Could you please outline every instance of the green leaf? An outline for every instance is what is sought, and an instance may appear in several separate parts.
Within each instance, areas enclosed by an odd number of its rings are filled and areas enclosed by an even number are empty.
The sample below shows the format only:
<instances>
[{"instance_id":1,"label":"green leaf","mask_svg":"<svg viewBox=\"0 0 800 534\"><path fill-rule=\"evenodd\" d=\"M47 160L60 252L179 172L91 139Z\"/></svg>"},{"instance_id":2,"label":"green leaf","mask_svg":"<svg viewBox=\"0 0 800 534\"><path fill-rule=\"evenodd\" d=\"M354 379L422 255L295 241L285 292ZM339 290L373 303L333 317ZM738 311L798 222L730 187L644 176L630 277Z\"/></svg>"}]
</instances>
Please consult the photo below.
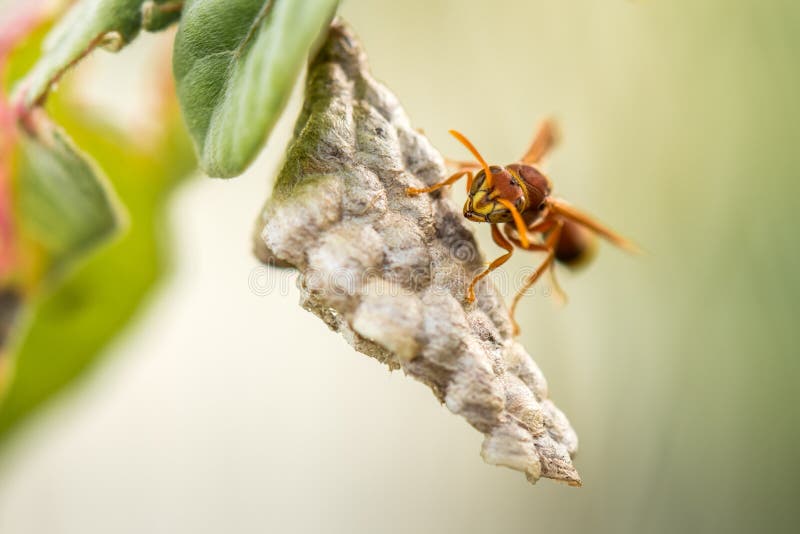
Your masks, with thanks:
<instances>
[{"instance_id":1,"label":"green leaf","mask_svg":"<svg viewBox=\"0 0 800 534\"><path fill-rule=\"evenodd\" d=\"M202 168L211 176L230 177L242 173L258 152L283 110L298 76L318 38L327 27L335 11L337 0L189 0L184 8L175 45L173 65L181 107L190 132L197 146Z\"/></svg>"},{"instance_id":2,"label":"green leaf","mask_svg":"<svg viewBox=\"0 0 800 534\"><path fill-rule=\"evenodd\" d=\"M157 282L163 277L169 257L164 237L166 201L174 188L195 166L192 144L185 134L176 104L160 114L164 130L153 143L141 144L74 110L59 110L59 101L54 101L54 117L67 128L76 143L92 152L99 164L106 170L115 189L124 200L131 223L124 234L82 262L64 278L56 289L40 298L30 314L30 324L22 339L17 342L13 367L5 398L0 401L0 444L4 443L18 426L59 393L85 375L101 358L107 345L131 320Z\"/></svg>"},{"instance_id":3,"label":"green leaf","mask_svg":"<svg viewBox=\"0 0 800 534\"><path fill-rule=\"evenodd\" d=\"M70 259L84 254L117 230L119 226L115 205L104 178L72 144L62 131L38 113L35 135L23 130L19 136L22 160L16 181L18 221L23 232L44 250L48 264L59 269Z\"/></svg>"},{"instance_id":4,"label":"green leaf","mask_svg":"<svg viewBox=\"0 0 800 534\"><path fill-rule=\"evenodd\" d=\"M156 112L161 127L144 142L122 134L97 121L83 109L75 109L63 103L67 88L49 102L50 113L59 123L65 125L78 146L90 150L102 167L110 172L112 185L124 197L131 224L124 235L72 265L39 291L35 291L43 275L51 274L55 257L63 267L68 259L77 259L76 250L90 246L105 235L100 223L114 214L102 183L91 180L95 167L86 163L61 131L42 119L40 110L32 110L24 117L24 132L16 129L16 120L0 121L17 147L16 158L0 157L0 180L14 175L15 220L11 242L15 253L9 256L10 273L0 279L0 336L7 344L0 343L0 444L5 443L13 430L43 405L83 375L103 355L103 349L131 319L165 269L167 254L162 241L166 200L174 185L195 166L191 144L182 125L173 91L163 91L164 100ZM38 49L40 33L37 29L25 45L15 51L4 74L12 82L33 62L30 48ZM0 90L0 117L13 118L15 111L6 105ZM103 205L106 209L92 214L95 205ZM8 241L0 240L0 252L5 251Z\"/></svg>"},{"instance_id":5,"label":"green leaf","mask_svg":"<svg viewBox=\"0 0 800 534\"><path fill-rule=\"evenodd\" d=\"M50 33L44 43L43 55L21 85L19 90L24 92L24 102L29 107L42 103L51 87L65 72L98 46L114 51L118 51L134 39L143 25L142 12L144 0L81 0L72 7ZM174 15L154 15L148 26L148 30L161 29L178 17ZM149 4L166 4L165 0L160 0Z\"/></svg>"}]
</instances>

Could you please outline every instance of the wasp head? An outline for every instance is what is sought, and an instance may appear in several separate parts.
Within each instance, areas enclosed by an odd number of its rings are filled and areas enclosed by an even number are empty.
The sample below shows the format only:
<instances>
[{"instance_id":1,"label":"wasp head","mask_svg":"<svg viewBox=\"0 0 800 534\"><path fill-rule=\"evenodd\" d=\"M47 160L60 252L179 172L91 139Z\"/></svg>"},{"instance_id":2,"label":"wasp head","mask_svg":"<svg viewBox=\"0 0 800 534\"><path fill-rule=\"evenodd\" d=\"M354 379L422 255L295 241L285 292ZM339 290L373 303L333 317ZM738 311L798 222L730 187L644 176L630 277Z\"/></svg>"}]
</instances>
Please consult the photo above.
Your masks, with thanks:
<instances>
[{"instance_id":1,"label":"wasp head","mask_svg":"<svg viewBox=\"0 0 800 534\"><path fill-rule=\"evenodd\" d=\"M491 175L490 180L486 180L486 171L482 170L477 173L471 187L464 209L464 217L474 221L496 223L513 222L513 216L508 204L512 205L519 213L524 213L532 206L538 211L544 210L544 200L549 193L549 184L544 176L531 166L525 165L514 164L503 167L497 166L489 166Z\"/></svg>"}]
</instances>

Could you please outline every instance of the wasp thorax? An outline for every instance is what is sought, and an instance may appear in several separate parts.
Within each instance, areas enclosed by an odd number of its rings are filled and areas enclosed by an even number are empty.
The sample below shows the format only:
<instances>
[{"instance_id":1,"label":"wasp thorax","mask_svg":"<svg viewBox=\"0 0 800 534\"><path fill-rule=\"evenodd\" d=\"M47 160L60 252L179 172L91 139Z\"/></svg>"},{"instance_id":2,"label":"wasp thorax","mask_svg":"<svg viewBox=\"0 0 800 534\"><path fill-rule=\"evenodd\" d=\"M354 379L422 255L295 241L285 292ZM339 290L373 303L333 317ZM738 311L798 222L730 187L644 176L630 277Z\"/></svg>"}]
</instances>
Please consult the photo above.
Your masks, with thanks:
<instances>
[{"instance_id":1,"label":"wasp thorax","mask_svg":"<svg viewBox=\"0 0 800 534\"><path fill-rule=\"evenodd\" d=\"M552 187L549 179L533 166L524 164L512 164L507 166L510 172L515 173L526 186L528 195L528 204L531 209L539 209L546 198L550 195Z\"/></svg>"}]
</instances>

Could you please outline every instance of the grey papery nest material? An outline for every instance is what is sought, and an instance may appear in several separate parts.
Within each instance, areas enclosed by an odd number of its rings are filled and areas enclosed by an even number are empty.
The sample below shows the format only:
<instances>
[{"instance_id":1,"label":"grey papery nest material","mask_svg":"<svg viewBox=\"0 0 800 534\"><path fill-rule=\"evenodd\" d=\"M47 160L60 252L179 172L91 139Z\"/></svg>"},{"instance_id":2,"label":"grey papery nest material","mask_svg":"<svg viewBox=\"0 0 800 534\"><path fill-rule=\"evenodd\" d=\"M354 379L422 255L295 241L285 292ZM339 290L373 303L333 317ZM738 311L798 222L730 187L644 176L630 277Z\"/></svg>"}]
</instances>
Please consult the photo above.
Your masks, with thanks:
<instances>
[{"instance_id":1,"label":"grey papery nest material","mask_svg":"<svg viewBox=\"0 0 800 534\"><path fill-rule=\"evenodd\" d=\"M485 461L523 471L532 482L543 476L579 486L580 478L570 459L577 449L577 437L563 413L548 399L546 380L525 349L513 339L507 308L488 279L477 285L477 302L465 303L465 291L472 277L485 267L468 222L449 200L438 193L409 197L405 188L433 184L445 176L444 160L423 135L414 130L394 94L371 77L361 45L343 22L337 20L308 72L305 101L287 157L258 225L257 256L267 264L295 267L298 271L302 305L344 336L354 348L428 385L439 400L485 435L481 453Z\"/></svg>"}]
</instances>

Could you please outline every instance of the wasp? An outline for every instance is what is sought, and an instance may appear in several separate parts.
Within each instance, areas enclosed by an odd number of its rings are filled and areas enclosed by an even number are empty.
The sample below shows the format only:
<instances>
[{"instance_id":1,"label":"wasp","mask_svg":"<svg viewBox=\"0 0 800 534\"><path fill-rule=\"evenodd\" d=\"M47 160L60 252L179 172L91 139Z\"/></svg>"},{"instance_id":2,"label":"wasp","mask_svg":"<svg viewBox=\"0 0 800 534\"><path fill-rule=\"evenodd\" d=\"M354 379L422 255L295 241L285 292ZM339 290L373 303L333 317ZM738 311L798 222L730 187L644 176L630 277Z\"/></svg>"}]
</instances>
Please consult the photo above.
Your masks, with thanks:
<instances>
[{"instance_id":1,"label":"wasp","mask_svg":"<svg viewBox=\"0 0 800 534\"><path fill-rule=\"evenodd\" d=\"M473 279L467 290L466 301L475 301L475 284L509 260L516 247L524 250L543 252L545 257L516 293L509 310L515 335L520 332L514 314L521 297L548 271L556 294L564 302L566 297L555 276L555 262L571 268L587 263L594 255L598 235L619 247L631 252L639 252L638 246L565 201L552 195L553 187L551 180L540 170L540 163L558 142L558 131L554 122L548 118L539 124L529 147L519 161L503 166L489 165L472 143L460 132L453 130L448 131L470 151L477 161L447 161L458 170L446 179L427 188L407 188L408 195L418 195L432 192L466 178L467 199L463 209L464 216L471 221L490 223L493 241L506 251Z\"/></svg>"}]
</instances>

